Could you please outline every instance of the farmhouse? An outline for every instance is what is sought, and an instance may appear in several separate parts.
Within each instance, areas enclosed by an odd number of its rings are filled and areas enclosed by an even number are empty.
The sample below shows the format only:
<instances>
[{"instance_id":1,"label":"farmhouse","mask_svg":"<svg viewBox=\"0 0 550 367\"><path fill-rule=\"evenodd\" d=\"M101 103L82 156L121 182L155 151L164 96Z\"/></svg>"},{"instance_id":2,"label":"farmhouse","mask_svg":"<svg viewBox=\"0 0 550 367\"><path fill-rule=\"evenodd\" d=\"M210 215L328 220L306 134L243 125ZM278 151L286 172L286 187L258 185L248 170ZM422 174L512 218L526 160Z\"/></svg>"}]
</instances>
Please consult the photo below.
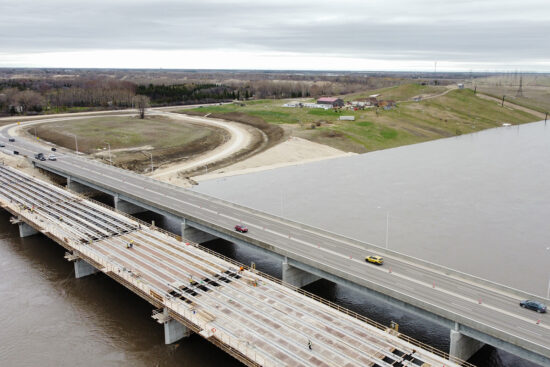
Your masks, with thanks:
<instances>
[{"instance_id":1,"label":"farmhouse","mask_svg":"<svg viewBox=\"0 0 550 367\"><path fill-rule=\"evenodd\" d=\"M330 105L334 107L340 107L344 106L344 101L341 99L333 97L322 97L317 100L317 104L321 104Z\"/></svg>"}]
</instances>

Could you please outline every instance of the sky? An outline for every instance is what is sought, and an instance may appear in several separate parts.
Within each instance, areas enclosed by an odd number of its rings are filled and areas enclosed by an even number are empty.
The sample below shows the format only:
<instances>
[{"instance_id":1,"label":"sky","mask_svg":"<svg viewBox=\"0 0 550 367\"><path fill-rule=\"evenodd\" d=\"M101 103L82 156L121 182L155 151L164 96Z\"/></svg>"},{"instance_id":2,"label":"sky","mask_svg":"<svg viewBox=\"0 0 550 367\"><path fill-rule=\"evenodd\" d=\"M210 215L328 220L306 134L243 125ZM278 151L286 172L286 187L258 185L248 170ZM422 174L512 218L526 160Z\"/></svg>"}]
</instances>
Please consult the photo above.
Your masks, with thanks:
<instances>
[{"instance_id":1,"label":"sky","mask_svg":"<svg viewBox=\"0 0 550 367\"><path fill-rule=\"evenodd\" d=\"M0 67L53 67L238 69L327 70L468 71L478 72L497 71L550 72L550 0L544 0L342 0L334 1L316 0L235 0L149 0L0 0Z\"/></svg>"}]
</instances>

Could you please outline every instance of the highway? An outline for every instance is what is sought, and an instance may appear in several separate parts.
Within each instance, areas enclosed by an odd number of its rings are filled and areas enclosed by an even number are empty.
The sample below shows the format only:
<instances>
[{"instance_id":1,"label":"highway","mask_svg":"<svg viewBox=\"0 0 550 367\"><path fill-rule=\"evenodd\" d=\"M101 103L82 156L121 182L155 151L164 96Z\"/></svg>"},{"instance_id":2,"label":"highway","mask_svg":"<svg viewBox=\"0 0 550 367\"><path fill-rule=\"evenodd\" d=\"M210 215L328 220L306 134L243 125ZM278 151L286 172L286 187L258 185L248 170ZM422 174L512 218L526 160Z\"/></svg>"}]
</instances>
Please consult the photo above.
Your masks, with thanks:
<instances>
[{"instance_id":1,"label":"highway","mask_svg":"<svg viewBox=\"0 0 550 367\"><path fill-rule=\"evenodd\" d=\"M426 310L447 319L519 346L550 359L550 316L519 308L520 292L484 282L477 282L450 274L410 258L384 253L385 263L382 267L365 263L364 256L384 252L376 246L351 240L339 235L293 223L283 219L200 194L80 157L67 153L59 156L56 162L40 162L45 166L72 176L82 178L112 191L120 193L186 218L193 218L214 228L230 231L236 223L245 223L250 231L246 234L234 234L235 238L263 244L272 251L322 269L327 272ZM37 152L47 150L42 146L19 137L12 143L8 142L10 125L0 130L0 141L6 145L6 152L16 150L31 157Z\"/></svg>"},{"instance_id":2,"label":"highway","mask_svg":"<svg viewBox=\"0 0 550 367\"><path fill-rule=\"evenodd\" d=\"M408 338L351 312L347 312L283 285L279 281L214 253L194 243L184 242L179 238L84 198L0 164L0 205L14 215L12 221L21 225L34 227L69 250L65 257L70 261L84 260L158 307L152 316L162 324L171 319L180 321L189 328L250 366L282 366L325 367L371 365L386 367L430 365L436 367L458 367L461 361L451 362L443 358L443 354ZM175 337L168 342L177 342L180 337Z\"/></svg>"}]
</instances>

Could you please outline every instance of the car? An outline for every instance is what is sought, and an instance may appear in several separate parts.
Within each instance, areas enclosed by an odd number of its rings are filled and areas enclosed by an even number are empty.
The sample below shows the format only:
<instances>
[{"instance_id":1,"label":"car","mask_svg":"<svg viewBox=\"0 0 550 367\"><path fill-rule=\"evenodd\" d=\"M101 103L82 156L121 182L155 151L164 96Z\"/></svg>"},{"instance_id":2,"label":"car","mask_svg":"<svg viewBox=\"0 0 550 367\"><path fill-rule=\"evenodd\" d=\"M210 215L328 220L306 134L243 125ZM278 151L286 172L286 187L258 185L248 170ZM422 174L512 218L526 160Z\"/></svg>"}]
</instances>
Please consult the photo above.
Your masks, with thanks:
<instances>
[{"instance_id":1,"label":"car","mask_svg":"<svg viewBox=\"0 0 550 367\"><path fill-rule=\"evenodd\" d=\"M39 160L43 157L43 153L36 153L34 156L35 159L39 159Z\"/></svg>"},{"instance_id":2,"label":"car","mask_svg":"<svg viewBox=\"0 0 550 367\"><path fill-rule=\"evenodd\" d=\"M48 157L48 160L52 161L56 161L57 159L55 155L54 154L50 154Z\"/></svg>"},{"instance_id":3,"label":"car","mask_svg":"<svg viewBox=\"0 0 550 367\"><path fill-rule=\"evenodd\" d=\"M5 144L1 143L0 144L0 148L6 147L5 146Z\"/></svg>"},{"instance_id":4,"label":"car","mask_svg":"<svg viewBox=\"0 0 550 367\"><path fill-rule=\"evenodd\" d=\"M371 256L367 256L365 259L366 262L373 263L378 265L382 265L384 262L383 258L381 256L375 255L369 255Z\"/></svg>"},{"instance_id":5,"label":"car","mask_svg":"<svg viewBox=\"0 0 550 367\"><path fill-rule=\"evenodd\" d=\"M533 300L523 300L519 302L521 307L533 310L539 313L546 313L547 309L547 306L540 302Z\"/></svg>"},{"instance_id":6,"label":"car","mask_svg":"<svg viewBox=\"0 0 550 367\"><path fill-rule=\"evenodd\" d=\"M9 142L15 142L15 139L13 138L9 138Z\"/></svg>"},{"instance_id":7,"label":"car","mask_svg":"<svg viewBox=\"0 0 550 367\"><path fill-rule=\"evenodd\" d=\"M17 151L13 151L14 156L15 155L19 155L19 152Z\"/></svg>"},{"instance_id":8,"label":"car","mask_svg":"<svg viewBox=\"0 0 550 367\"><path fill-rule=\"evenodd\" d=\"M57 148L53 147L52 146L51 151L55 151L54 152L57 150L55 149Z\"/></svg>"},{"instance_id":9,"label":"car","mask_svg":"<svg viewBox=\"0 0 550 367\"><path fill-rule=\"evenodd\" d=\"M244 233L248 232L248 228L246 226L238 224L239 225L235 225L235 230L239 232Z\"/></svg>"}]
</instances>

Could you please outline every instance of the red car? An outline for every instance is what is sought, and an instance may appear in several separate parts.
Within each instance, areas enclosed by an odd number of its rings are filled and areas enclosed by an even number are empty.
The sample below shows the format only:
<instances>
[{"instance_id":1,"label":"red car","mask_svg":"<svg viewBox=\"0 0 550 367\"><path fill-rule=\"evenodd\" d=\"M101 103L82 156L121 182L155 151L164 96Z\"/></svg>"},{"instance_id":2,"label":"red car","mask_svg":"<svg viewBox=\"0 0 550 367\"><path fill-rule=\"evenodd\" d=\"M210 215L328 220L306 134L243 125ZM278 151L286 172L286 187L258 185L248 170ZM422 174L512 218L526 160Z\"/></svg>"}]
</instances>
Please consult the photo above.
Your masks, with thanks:
<instances>
[{"instance_id":1,"label":"red car","mask_svg":"<svg viewBox=\"0 0 550 367\"><path fill-rule=\"evenodd\" d=\"M239 232L244 233L248 232L248 228L246 226L242 225L235 225L235 230Z\"/></svg>"}]
</instances>

